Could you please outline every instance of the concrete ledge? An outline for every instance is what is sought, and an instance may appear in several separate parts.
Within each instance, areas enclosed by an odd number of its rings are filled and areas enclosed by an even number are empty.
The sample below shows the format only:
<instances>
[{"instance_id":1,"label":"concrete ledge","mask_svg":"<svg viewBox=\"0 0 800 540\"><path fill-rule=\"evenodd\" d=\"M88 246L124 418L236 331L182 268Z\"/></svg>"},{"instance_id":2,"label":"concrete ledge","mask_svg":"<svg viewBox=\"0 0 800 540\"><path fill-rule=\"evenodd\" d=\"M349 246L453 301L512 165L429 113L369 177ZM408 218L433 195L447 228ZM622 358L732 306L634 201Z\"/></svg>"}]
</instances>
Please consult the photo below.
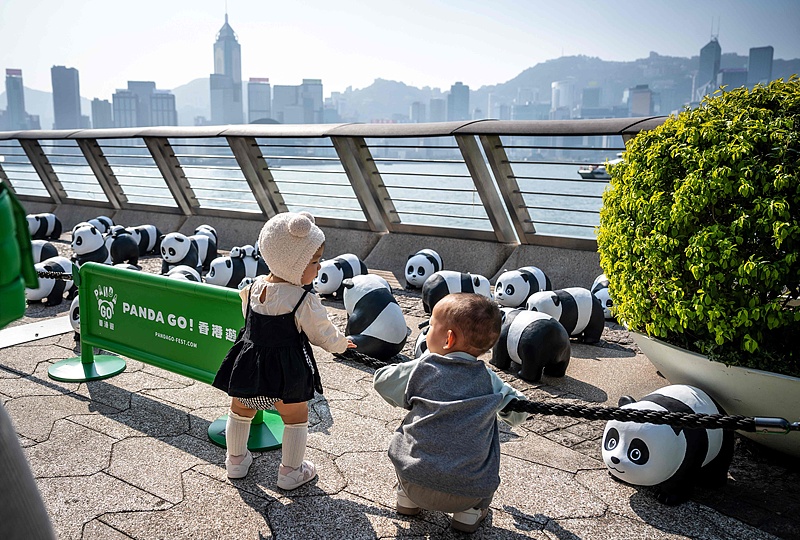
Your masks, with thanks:
<instances>
[{"instance_id":1,"label":"concrete ledge","mask_svg":"<svg viewBox=\"0 0 800 540\"><path fill-rule=\"evenodd\" d=\"M513 245L500 243L427 236L393 233L382 236L365 261L368 267L392 272L401 284L405 285L404 271L406 262L409 256L424 248L434 249L442 258L444 269L477 274L490 278L496 274L503 262L510 256L514 249Z\"/></svg>"},{"instance_id":2,"label":"concrete ledge","mask_svg":"<svg viewBox=\"0 0 800 540\"><path fill-rule=\"evenodd\" d=\"M599 254L595 252L574 250L532 245L523 245L516 248L506 261L502 263L497 273L493 274L490 279L493 284L501 272L505 270L511 270L526 266L535 266L541 269L550 279L554 289L562 289L568 287L581 287L590 288L595 278L602 273L599 263Z\"/></svg>"}]
</instances>

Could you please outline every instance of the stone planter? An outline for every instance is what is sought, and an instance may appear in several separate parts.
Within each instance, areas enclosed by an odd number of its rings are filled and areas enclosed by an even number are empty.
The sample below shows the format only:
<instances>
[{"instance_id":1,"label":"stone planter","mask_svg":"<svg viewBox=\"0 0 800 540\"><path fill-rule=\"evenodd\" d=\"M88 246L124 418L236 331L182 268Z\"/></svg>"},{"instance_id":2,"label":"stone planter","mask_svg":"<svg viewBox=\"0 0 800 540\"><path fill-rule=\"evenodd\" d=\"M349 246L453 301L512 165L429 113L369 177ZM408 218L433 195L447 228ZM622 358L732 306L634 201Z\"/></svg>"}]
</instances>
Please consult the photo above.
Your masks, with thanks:
<instances>
[{"instance_id":1,"label":"stone planter","mask_svg":"<svg viewBox=\"0 0 800 540\"><path fill-rule=\"evenodd\" d=\"M728 414L735 415L770 417L781 417L791 422L800 421L800 378L782 375L755 369L730 366L709 360L704 356L684 350L646 335L630 332L631 336L642 351L662 375L672 384L688 384L702 389L716 400ZM800 431L787 434L752 433L739 432L743 435L762 445L796 457L800 457Z\"/></svg>"}]
</instances>

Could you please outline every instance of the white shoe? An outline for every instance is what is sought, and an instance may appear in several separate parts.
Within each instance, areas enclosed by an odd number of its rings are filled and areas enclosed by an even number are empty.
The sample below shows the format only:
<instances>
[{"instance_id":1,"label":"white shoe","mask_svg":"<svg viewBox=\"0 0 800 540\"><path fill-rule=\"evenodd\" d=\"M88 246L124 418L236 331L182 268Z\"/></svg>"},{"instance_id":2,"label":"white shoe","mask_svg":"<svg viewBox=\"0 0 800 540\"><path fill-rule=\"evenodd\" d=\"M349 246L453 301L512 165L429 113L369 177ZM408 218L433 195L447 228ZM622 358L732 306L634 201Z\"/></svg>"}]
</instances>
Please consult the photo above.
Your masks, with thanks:
<instances>
[{"instance_id":1,"label":"white shoe","mask_svg":"<svg viewBox=\"0 0 800 540\"><path fill-rule=\"evenodd\" d=\"M248 450L244 458L240 464L234 464L230 462L230 457L226 457L225 466L226 464L227 474L228 478L237 479L242 478L246 476L253 461L252 453Z\"/></svg>"},{"instance_id":2,"label":"white shoe","mask_svg":"<svg viewBox=\"0 0 800 540\"><path fill-rule=\"evenodd\" d=\"M284 474L280 473L280 469L283 465L280 466L278 475L277 486L282 489L287 490L293 490L314 479L317 475L315 465L310 461L304 460L299 468L292 469L290 473Z\"/></svg>"},{"instance_id":3,"label":"white shoe","mask_svg":"<svg viewBox=\"0 0 800 540\"><path fill-rule=\"evenodd\" d=\"M454 513L451 520L451 527L456 530L469 533L476 531L479 527L481 523L486 517L488 513L488 508L483 509L473 508L462 512Z\"/></svg>"}]
</instances>

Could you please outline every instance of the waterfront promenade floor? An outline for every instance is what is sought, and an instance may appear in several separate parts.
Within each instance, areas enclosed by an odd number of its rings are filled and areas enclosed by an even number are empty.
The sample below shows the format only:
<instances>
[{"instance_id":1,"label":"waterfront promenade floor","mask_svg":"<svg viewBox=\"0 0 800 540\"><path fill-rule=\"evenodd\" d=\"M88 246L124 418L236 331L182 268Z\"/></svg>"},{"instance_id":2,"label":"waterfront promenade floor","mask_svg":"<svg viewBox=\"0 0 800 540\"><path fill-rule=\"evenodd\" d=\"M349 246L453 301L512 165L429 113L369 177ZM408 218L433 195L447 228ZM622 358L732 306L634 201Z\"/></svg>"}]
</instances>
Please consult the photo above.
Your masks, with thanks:
<instances>
[{"instance_id":1,"label":"waterfront promenade floor","mask_svg":"<svg viewBox=\"0 0 800 540\"><path fill-rule=\"evenodd\" d=\"M88 383L64 383L48 379L47 369L53 362L80 354L71 332L0 349L0 397L13 421L59 539L279 539L460 538L468 536L451 531L445 514L425 511L413 518L399 516L394 510L394 472L385 452L404 411L387 405L372 389L373 368L336 359L320 349L315 350L326 392L311 402L307 457L318 465L319 478L291 493L275 487L280 450L256 454L249 476L238 481L226 479L223 451L207 439L208 424L227 411L228 397L210 386L130 359L122 375ZM604 422L536 415L517 428L502 427L501 483L488 517L472 538L603 539L737 539L800 538L800 468L739 436L727 486L717 491L696 491L690 501L674 508L659 504L649 489L631 487L611 480L599 454ZM572 359L566 376L529 384L500 371L500 375L531 399L613 406L623 393L639 398L666 383L619 326L608 322L599 347L572 342ZM423 314L419 295L397 289L396 294L414 333L404 353L410 354ZM69 301L57 307L31 306L15 327L67 313ZM340 302L326 302L333 321L343 329L347 317Z\"/></svg>"}]
</instances>

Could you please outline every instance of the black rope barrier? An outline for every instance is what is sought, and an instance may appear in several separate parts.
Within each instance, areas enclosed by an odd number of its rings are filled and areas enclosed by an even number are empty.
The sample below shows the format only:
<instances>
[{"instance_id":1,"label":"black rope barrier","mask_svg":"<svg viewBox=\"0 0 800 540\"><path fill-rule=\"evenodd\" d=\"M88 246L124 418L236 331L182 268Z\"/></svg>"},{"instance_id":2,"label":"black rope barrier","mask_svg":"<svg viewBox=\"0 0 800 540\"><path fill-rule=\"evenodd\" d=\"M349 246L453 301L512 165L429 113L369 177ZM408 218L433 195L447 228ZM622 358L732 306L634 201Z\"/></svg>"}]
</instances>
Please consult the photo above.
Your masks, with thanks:
<instances>
[{"instance_id":1,"label":"black rope barrier","mask_svg":"<svg viewBox=\"0 0 800 540\"><path fill-rule=\"evenodd\" d=\"M57 280L68 281L72 281L72 274L60 272L42 271L37 271L38 277L43 278Z\"/></svg>"},{"instance_id":2,"label":"black rope barrier","mask_svg":"<svg viewBox=\"0 0 800 540\"><path fill-rule=\"evenodd\" d=\"M649 423L687 429L721 429L736 430L748 432L787 433L791 431L800 431L800 422L791 423L782 418L766 417L750 417L734 415L689 413L591 406L576 404L544 402L514 399L504 408L502 412L524 412L532 414L563 416L593 420L615 420L623 422ZM333 355L340 359L358 362L377 369L394 363L380 360L358 352L354 349L348 349L345 353Z\"/></svg>"}]
</instances>

